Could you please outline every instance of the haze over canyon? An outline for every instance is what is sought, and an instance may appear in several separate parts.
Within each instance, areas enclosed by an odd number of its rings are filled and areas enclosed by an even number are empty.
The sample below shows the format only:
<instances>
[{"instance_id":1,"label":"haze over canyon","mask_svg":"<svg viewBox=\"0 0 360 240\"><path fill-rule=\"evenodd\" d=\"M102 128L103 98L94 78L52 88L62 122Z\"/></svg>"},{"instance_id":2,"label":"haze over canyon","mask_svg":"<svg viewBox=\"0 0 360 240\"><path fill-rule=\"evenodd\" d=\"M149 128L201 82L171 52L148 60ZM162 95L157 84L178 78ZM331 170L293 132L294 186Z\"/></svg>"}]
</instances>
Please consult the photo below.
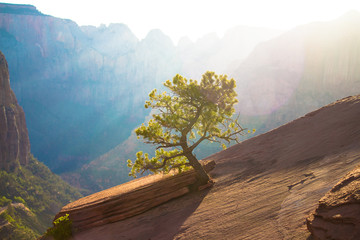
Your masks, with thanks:
<instances>
[{"instance_id":1,"label":"haze over canyon","mask_svg":"<svg viewBox=\"0 0 360 240\"><path fill-rule=\"evenodd\" d=\"M285 31L246 26L239 26L228 30L222 38L211 32L194 42L187 38L182 38L176 46L159 28L151 31L140 41L124 23L98 26L79 26L71 20L53 17L37 10L35 6L0 3L0 50L3 54L0 59L0 148L1 188L0 211L0 236L12 235L15 239L26 235L36 237L42 234L60 208L73 200L130 181L126 160L134 158L137 151L155 149L137 140L133 130L149 118L150 110L143 108L149 93L154 88L164 90L162 83L178 74L190 79L199 79L207 69L234 78L239 101L236 108L240 123L247 128L257 130L255 134L248 134L243 140L250 139L223 152L216 144L201 144L195 152L199 160L209 156L219 164L212 174L218 182L214 189L187 196L183 203L187 210L171 230L158 236L185 238L210 236L218 238L206 221L198 226L203 230L197 233L190 223L199 223L202 216L211 219L217 218L209 210L225 201L222 196L234 197L247 186L252 189L243 193L254 201L253 196L269 198L274 205L258 209L267 219L261 219L262 227L253 221L250 229L241 228L245 238L262 237L273 230L258 231L269 223L283 227L274 235L278 238L289 236L303 237L309 234L305 229L305 219L315 207L316 201L338 181L324 181L330 177L341 177L358 163L358 127L357 123L360 87L360 12L352 11L331 21L310 23ZM138 232L140 238L147 236L147 219L152 213L160 222L169 221L168 217L179 213L179 209L171 202L160 210L156 208L134 220L142 222L146 229ZM116 224L102 228L110 230L106 233L97 228L78 234L79 239L111 233L117 228ZM240 218L242 211L228 212L230 206L238 209L236 202L227 202L223 205L231 221ZM304 194L308 195L316 192L301 209L293 209L292 204ZM309 146L310 139L319 139L318 150ZM292 217L303 223L282 224ZM226 216L222 216L221 232L230 223L225 221ZM314 223L309 220L309 229L319 223L314 214ZM129 227L123 234L130 237L134 228ZM248 212L250 220L258 219L259 215ZM227 236L234 238L240 232L230 231ZM339 99L344 99L319 110L312 112ZM320 206L315 214L326 214ZM133 220L125 220L125 225L133 226ZM259 188L274 189L264 194ZM311 172L318 178L311 180ZM305 179L306 184L295 184ZM61 175L61 179L50 172ZM245 205L239 207L246 212ZM297 226L290 231L289 226ZM318 230L310 230L316 235Z\"/></svg>"}]
</instances>

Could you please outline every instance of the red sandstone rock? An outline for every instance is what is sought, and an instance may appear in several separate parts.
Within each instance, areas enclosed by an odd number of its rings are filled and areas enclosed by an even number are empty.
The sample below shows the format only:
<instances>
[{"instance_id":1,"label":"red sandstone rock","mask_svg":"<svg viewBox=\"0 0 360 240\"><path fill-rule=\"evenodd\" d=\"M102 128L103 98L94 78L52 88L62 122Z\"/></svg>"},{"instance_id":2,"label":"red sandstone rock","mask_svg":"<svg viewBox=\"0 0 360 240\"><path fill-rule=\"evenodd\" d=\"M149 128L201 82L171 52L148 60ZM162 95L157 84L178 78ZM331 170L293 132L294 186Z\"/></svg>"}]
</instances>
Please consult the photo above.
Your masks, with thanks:
<instances>
[{"instance_id":1,"label":"red sandstone rock","mask_svg":"<svg viewBox=\"0 0 360 240\"><path fill-rule=\"evenodd\" d=\"M162 175L162 174L146 176L91 195L80 199L63 207L59 213L55 217L55 219L68 213L73 223L73 227L79 231L119 221L139 214L170 200L186 194L190 192L190 186L196 182L196 177L194 169L179 174L171 175L173 174ZM215 161L206 161L202 162L204 167L207 172L211 171L215 166ZM211 186L211 184L205 187Z\"/></svg>"},{"instance_id":2,"label":"red sandstone rock","mask_svg":"<svg viewBox=\"0 0 360 240\"><path fill-rule=\"evenodd\" d=\"M11 171L15 169L20 165L27 165L30 151L30 144L23 109L18 104L15 96L10 87L10 82L9 78L8 65L3 54L0 51L0 169Z\"/></svg>"},{"instance_id":3,"label":"red sandstone rock","mask_svg":"<svg viewBox=\"0 0 360 240\"><path fill-rule=\"evenodd\" d=\"M129 239L143 240L154 239L158 240L179 239L242 239L246 240L259 239L309 239L310 234L306 226L306 219L311 211L315 209L319 200L327 192L347 173L360 163L360 95L342 99L269 132L250 139L211 156L207 158L216 161L216 167L212 172L212 177L217 183L208 191L201 191L192 193L168 202L136 216L112 223L74 233L73 240L93 240L104 239L108 240Z\"/></svg>"},{"instance_id":4,"label":"red sandstone rock","mask_svg":"<svg viewBox=\"0 0 360 240\"><path fill-rule=\"evenodd\" d=\"M354 170L350 172L338 183L322 198L320 199L318 208L315 211L307 220L307 227L312 234L315 240L320 240L325 239L342 240L346 239L349 240L354 239L352 240L360 239L360 166L357 166Z\"/></svg>"}]
</instances>

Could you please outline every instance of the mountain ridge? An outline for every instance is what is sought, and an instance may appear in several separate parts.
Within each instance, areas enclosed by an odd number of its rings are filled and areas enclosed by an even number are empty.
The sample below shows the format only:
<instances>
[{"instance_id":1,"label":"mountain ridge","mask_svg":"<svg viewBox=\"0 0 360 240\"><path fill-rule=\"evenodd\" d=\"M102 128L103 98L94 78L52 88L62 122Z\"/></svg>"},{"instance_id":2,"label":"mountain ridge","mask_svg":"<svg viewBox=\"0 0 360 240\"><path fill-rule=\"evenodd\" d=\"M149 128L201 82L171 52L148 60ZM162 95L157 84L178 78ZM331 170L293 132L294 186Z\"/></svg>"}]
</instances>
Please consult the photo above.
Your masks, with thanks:
<instances>
[{"instance_id":1,"label":"mountain ridge","mask_svg":"<svg viewBox=\"0 0 360 240\"><path fill-rule=\"evenodd\" d=\"M39 11L37 9L35 6L26 4L14 4L4 3L0 3L0 13L14 14L29 15L37 15L41 16L45 15L43 14Z\"/></svg>"}]
</instances>

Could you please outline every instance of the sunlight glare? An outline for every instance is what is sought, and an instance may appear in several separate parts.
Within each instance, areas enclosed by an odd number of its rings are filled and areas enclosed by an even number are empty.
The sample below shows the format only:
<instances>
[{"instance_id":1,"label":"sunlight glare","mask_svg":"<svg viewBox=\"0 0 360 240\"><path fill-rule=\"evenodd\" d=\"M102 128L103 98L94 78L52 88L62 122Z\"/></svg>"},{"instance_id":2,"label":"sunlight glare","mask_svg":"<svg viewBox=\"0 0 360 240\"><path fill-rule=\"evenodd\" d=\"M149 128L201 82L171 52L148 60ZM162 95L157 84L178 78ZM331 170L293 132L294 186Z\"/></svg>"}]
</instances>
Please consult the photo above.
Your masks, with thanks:
<instances>
[{"instance_id":1,"label":"sunlight glare","mask_svg":"<svg viewBox=\"0 0 360 240\"><path fill-rule=\"evenodd\" d=\"M175 44L183 36L189 36L193 41L208 33L216 32L220 38L228 29L240 25L255 26L287 30L296 26L315 21L327 21L338 17L351 10L360 10L360 1L350 0L294 0L290 1L286 0L255 0L251 1L239 0L181 0L151 0L124 0L80 1L66 0L59 1L37 0L9 0L8 3L22 3L35 5L41 12L60 18L70 19L81 25L92 25L97 26L101 24L118 23L124 23L132 30L139 39L144 38L151 29L160 29L172 38Z\"/></svg>"}]
</instances>

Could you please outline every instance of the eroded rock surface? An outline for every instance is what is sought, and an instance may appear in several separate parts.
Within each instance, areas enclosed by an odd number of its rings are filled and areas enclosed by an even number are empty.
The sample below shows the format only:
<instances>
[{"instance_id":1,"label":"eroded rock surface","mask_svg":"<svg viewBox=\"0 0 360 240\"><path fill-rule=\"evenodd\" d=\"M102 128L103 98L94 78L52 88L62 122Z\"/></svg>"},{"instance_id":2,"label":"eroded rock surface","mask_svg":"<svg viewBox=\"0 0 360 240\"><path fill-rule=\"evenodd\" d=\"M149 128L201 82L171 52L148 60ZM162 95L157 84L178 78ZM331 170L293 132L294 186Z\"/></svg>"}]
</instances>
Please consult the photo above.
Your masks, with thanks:
<instances>
[{"instance_id":1,"label":"eroded rock surface","mask_svg":"<svg viewBox=\"0 0 360 240\"><path fill-rule=\"evenodd\" d=\"M196 182L196 178L195 171L191 170L179 174L171 175L173 174L162 175L162 174L146 176L91 195L80 199L63 207L61 211L56 215L55 219L68 213L73 223L73 227L79 231L119 221L142 213L152 208L170 200L189 193L191 185ZM215 166L215 161L207 161L202 163L207 172L211 171Z\"/></svg>"},{"instance_id":2,"label":"eroded rock surface","mask_svg":"<svg viewBox=\"0 0 360 240\"><path fill-rule=\"evenodd\" d=\"M15 169L20 165L27 165L30 151L30 144L23 109L18 104L15 96L10 87L8 65L4 55L0 51L0 169L8 171L11 171Z\"/></svg>"},{"instance_id":3,"label":"eroded rock surface","mask_svg":"<svg viewBox=\"0 0 360 240\"><path fill-rule=\"evenodd\" d=\"M320 199L318 208L315 211L307 220L307 226L314 238L319 240L326 239L342 240L345 239L360 239L360 165L350 172L338 183L322 198Z\"/></svg>"}]
</instances>

